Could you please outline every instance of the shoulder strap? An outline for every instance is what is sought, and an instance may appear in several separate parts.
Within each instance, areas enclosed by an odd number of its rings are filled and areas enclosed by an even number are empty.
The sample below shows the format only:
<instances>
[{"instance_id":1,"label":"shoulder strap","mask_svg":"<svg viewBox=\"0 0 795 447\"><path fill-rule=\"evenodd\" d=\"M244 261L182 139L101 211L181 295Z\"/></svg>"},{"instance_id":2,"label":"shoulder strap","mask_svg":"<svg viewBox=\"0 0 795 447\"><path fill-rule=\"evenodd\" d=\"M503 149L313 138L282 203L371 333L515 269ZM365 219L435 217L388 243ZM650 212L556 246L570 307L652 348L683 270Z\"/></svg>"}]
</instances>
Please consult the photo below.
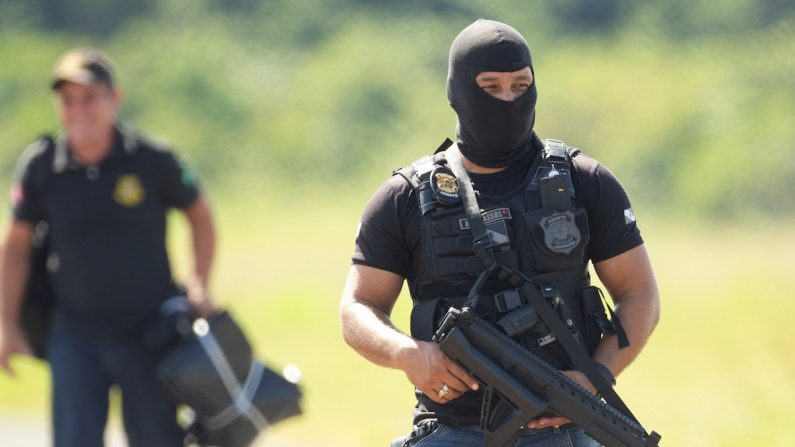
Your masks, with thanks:
<instances>
[{"instance_id":1,"label":"shoulder strap","mask_svg":"<svg viewBox=\"0 0 795 447\"><path fill-rule=\"evenodd\" d=\"M47 222L43 220L35 224L31 242L32 250L29 262L30 269L23 295L19 318L22 327L35 357L42 360L47 360L45 356L48 336L50 319L55 300L47 268L47 260L49 253L49 228ZM49 136L44 136L29 147L31 157L39 156L43 158L36 161L35 172L30 172L37 188L45 188L52 171L54 148L54 140Z\"/></svg>"},{"instance_id":2,"label":"shoulder strap","mask_svg":"<svg viewBox=\"0 0 795 447\"><path fill-rule=\"evenodd\" d=\"M427 155L416 160L406 167L393 171L393 175L400 175L416 189L420 186L421 178L432 170L434 163L433 157Z\"/></svg>"},{"instance_id":3,"label":"shoulder strap","mask_svg":"<svg viewBox=\"0 0 795 447\"><path fill-rule=\"evenodd\" d=\"M37 185L43 184L46 180L52 171L55 148L55 142L51 136L45 135L40 138L26 149L22 157L17 168L18 169L27 163L27 169L34 169L28 172L31 176L31 180ZM39 160L32 160L35 158L39 158Z\"/></svg>"},{"instance_id":4,"label":"shoulder strap","mask_svg":"<svg viewBox=\"0 0 795 447\"><path fill-rule=\"evenodd\" d=\"M483 263L486 268L478 277L469 292L466 305L472 309L476 309L480 290L486 280L498 266L493 252L491 239L487 231L470 178L464 164L462 155L457 145L452 145L445 152L449 166L457 180L458 190L467 214L467 218L473 237L473 251Z\"/></svg>"}]
</instances>

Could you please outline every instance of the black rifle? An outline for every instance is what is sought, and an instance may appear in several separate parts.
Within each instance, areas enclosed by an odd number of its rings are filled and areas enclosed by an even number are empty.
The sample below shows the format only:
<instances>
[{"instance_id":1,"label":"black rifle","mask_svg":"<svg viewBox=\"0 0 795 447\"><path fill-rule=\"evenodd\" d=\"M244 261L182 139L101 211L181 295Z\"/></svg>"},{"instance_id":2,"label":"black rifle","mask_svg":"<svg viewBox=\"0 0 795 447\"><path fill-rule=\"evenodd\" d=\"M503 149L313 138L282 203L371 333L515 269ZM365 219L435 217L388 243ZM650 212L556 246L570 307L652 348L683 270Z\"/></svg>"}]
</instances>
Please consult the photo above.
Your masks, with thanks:
<instances>
[{"instance_id":1,"label":"black rifle","mask_svg":"<svg viewBox=\"0 0 795 447\"><path fill-rule=\"evenodd\" d=\"M459 310L453 307L449 310L434 338L440 343L441 350L465 369L483 385L484 395L481 417L481 429L485 433L485 447L502 447L513 446L519 429L533 419L546 414L562 415L580 427L592 438L608 447L656 447L661 439L657 433L648 434L636 421L592 394L573 381L566 375L520 345L489 323L479 318L468 307Z\"/></svg>"}]
</instances>

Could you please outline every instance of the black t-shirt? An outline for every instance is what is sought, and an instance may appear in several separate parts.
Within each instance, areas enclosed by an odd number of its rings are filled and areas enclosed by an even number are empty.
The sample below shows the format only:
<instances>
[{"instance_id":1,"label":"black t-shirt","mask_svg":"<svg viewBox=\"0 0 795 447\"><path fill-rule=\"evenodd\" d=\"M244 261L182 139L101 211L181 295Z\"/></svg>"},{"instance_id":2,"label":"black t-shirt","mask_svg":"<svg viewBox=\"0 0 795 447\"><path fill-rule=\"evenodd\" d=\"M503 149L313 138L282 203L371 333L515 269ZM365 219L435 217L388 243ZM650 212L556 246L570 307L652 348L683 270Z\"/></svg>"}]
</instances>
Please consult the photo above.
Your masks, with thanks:
<instances>
[{"instance_id":1,"label":"black t-shirt","mask_svg":"<svg viewBox=\"0 0 795 447\"><path fill-rule=\"evenodd\" d=\"M13 216L17 220L35 223L44 219L49 223L52 252L49 263L54 269L53 282L56 298L56 311L78 321L88 329L99 333L123 334L133 330L149 315L153 314L161 302L175 292L166 250L166 212L170 207L184 208L194 203L199 194L195 176L178 161L170 151L146 140L129 130L120 127L110 154L97 166L85 168L71 157L65 139L59 136L53 146L41 141L27 149L18 164L16 181L12 189Z\"/></svg>"},{"instance_id":2,"label":"black t-shirt","mask_svg":"<svg viewBox=\"0 0 795 447\"><path fill-rule=\"evenodd\" d=\"M393 175L373 195L366 206L361 218L352 260L354 264L361 264L395 273L405 278L411 283L418 276L422 253L420 232L421 218L416 194L411 186L402 176ZM572 168L576 194L575 201L587 211L590 228L590 238L587 248L587 258L593 262L599 262L620 254L643 243L629 200L623 187L612 172L592 158L579 154L573 158ZM528 157L500 172L492 174L470 174L475 190L486 196L500 196L516 189L525 178L535 155L531 153Z\"/></svg>"}]
</instances>

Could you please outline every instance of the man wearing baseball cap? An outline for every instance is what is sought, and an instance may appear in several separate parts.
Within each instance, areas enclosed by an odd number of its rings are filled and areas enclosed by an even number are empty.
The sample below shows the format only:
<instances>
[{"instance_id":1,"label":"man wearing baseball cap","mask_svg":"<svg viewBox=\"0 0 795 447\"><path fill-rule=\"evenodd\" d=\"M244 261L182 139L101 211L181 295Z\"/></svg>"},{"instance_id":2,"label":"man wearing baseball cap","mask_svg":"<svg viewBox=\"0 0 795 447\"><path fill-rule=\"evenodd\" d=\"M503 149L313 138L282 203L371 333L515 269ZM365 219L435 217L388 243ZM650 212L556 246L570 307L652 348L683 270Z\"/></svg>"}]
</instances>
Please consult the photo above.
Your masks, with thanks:
<instances>
[{"instance_id":1,"label":"man wearing baseball cap","mask_svg":"<svg viewBox=\"0 0 795 447\"><path fill-rule=\"evenodd\" d=\"M66 52L55 65L51 84L62 129L54 138L43 137L26 149L19 161L11 193L12 217L4 238L0 272L0 367L13 375L10 360L14 354L31 354L31 344L20 317L31 271L32 238L37 224L45 221L50 233L46 261L47 278L51 281L54 300L43 357L49 362L52 380L54 443L55 447L102 446L108 411L108 394L113 385L120 389L124 425L130 446L182 446L183 433L176 422L175 406L169 402L159 387L151 361L141 343L146 322L156 316L162 303L181 292L174 286L165 243L167 210L177 208L186 216L191 232L193 267L190 278L186 282L188 299L197 315L206 316L214 309L206 291L214 250L214 230L210 210L192 172L181 163L169 149L154 143L119 121L122 99L110 60L97 49L81 48Z\"/></svg>"},{"instance_id":2,"label":"man wearing baseball cap","mask_svg":"<svg viewBox=\"0 0 795 447\"><path fill-rule=\"evenodd\" d=\"M61 57L54 68L52 88L56 90L65 82L72 82L78 84L89 85L94 83L101 82L112 88L114 87L112 68L111 64L108 58L98 50L91 48L81 48L67 52Z\"/></svg>"}]
</instances>

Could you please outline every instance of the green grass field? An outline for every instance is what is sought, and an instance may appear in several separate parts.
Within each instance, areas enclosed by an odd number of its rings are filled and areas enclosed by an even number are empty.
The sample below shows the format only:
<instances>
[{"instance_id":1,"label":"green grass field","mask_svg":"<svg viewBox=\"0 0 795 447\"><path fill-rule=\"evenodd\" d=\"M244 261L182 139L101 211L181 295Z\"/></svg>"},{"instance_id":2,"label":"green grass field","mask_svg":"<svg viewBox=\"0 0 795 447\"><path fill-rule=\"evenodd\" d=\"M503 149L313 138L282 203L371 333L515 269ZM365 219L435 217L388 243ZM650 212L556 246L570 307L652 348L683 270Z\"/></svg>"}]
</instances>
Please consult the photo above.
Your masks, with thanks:
<instances>
[{"instance_id":1,"label":"green grass field","mask_svg":"<svg viewBox=\"0 0 795 447\"><path fill-rule=\"evenodd\" d=\"M639 216L656 272L663 300L661 323L642 356L619 379L619 391L643 423L662 434L664 446L795 446L795 435L786 427L795 411L795 345L792 341L792 317L795 312L795 265L790 249L795 246L795 235L788 231L793 222L766 222L730 226L682 223L652 223ZM276 367L295 362L304 372L305 416L273 428L266 440L267 445L382 446L409 429L412 388L401 372L377 368L359 357L341 341L337 304L348 266L357 219L366 196L349 193L342 210L331 207L332 200L301 200L285 206L244 198L246 207L232 203L216 204L221 245L213 288L220 304L230 308L248 332L260 356ZM47 411L48 388L44 366L31 360L17 359L18 378L0 377L0 414L11 412L37 414ZM178 271L184 271L184 226L175 218L171 243ZM406 327L410 299L402 297L393 317L399 326Z\"/></svg>"}]
</instances>

